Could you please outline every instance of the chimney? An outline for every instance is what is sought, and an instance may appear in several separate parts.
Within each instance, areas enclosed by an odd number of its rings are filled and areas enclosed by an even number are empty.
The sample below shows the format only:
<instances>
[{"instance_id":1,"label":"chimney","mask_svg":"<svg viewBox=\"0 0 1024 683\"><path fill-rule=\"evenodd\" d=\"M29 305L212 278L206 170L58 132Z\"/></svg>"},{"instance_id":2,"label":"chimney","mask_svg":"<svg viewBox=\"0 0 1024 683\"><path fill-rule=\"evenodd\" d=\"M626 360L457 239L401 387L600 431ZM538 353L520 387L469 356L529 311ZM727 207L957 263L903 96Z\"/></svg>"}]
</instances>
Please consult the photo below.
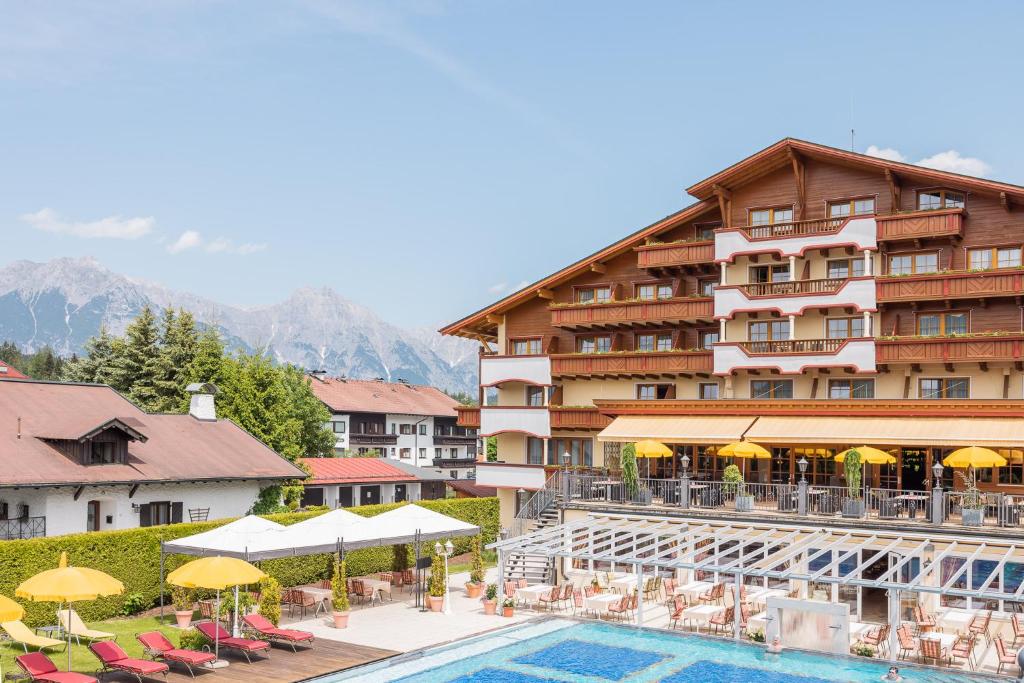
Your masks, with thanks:
<instances>
[{"instance_id":1,"label":"chimney","mask_svg":"<svg viewBox=\"0 0 1024 683\"><path fill-rule=\"evenodd\" d=\"M189 414L198 420L209 421L216 421L217 418L214 398L218 391L217 387L211 383L194 383L187 386L186 390L190 395L190 401Z\"/></svg>"}]
</instances>

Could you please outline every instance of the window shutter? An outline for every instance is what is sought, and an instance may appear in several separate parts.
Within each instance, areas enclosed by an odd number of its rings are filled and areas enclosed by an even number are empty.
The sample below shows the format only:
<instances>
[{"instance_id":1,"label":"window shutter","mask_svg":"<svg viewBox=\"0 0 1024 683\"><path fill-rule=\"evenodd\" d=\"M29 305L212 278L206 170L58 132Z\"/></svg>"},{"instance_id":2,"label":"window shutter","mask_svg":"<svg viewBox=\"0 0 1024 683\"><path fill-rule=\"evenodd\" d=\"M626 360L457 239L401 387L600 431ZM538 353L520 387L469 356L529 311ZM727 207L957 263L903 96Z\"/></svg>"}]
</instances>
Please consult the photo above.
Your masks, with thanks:
<instances>
[{"instance_id":1,"label":"window shutter","mask_svg":"<svg viewBox=\"0 0 1024 683\"><path fill-rule=\"evenodd\" d=\"M183 502L173 502L171 505L171 509L170 522L173 524L183 522Z\"/></svg>"},{"instance_id":2,"label":"window shutter","mask_svg":"<svg viewBox=\"0 0 1024 683\"><path fill-rule=\"evenodd\" d=\"M148 527L152 525L151 518L151 505L147 503L140 506L140 527Z\"/></svg>"}]
</instances>

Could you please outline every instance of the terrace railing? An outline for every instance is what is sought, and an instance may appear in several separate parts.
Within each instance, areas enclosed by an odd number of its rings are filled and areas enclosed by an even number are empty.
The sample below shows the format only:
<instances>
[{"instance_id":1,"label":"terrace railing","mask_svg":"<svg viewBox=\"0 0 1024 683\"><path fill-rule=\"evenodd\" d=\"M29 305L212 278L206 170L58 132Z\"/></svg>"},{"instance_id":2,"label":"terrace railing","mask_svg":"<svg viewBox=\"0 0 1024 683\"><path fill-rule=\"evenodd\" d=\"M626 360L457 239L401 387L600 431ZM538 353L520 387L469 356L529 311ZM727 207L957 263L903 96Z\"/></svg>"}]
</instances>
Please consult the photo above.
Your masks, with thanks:
<instances>
[{"instance_id":1,"label":"terrace railing","mask_svg":"<svg viewBox=\"0 0 1024 683\"><path fill-rule=\"evenodd\" d=\"M836 353L846 339L796 339L794 340L764 341L751 341L741 342L740 346L749 354L762 355L775 355L797 353Z\"/></svg>"},{"instance_id":2,"label":"terrace railing","mask_svg":"<svg viewBox=\"0 0 1024 683\"><path fill-rule=\"evenodd\" d=\"M841 278L827 278L829 279L796 280L781 282L759 283L746 284L742 286L744 292L751 297L764 297L785 296L801 294L835 293L847 279Z\"/></svg>"},{"instance_id":3,"label":"terrace railing","mask_svg":"<svg viewBox=\"0 0 1024 683\"><path fill-rule=\"evenodd\" d=\"M518 537L530 531L533 524L539 521L542 515L554 502L558 496L562 482L562 471L555 471L546 479L544 487L534 493L515 517L508 531L507 537Z\"/></svg>"},{"instance_id":4,"label":"terrace railing","mask_svg":"<svg viewBox=\"0 0 1024 683\"><path fill-rule=\"evenodd\" d=\"M46 518L41 516L39 517L30 517L0 520L0 540L11 540L28 539L46 536Z\"/></svg>"},{"instance_id":5,"label":"terrace railing","mask_svg":"<svg viewBox=\"0 0 1024 683\"><path fill-rule=\"evenodd\" d=\"M844 217L789 222L741 227L753 239L770 239L782 237L796 237L808 235L827 234L837 232L848 219Z\"/></svg>"}]
</instances>

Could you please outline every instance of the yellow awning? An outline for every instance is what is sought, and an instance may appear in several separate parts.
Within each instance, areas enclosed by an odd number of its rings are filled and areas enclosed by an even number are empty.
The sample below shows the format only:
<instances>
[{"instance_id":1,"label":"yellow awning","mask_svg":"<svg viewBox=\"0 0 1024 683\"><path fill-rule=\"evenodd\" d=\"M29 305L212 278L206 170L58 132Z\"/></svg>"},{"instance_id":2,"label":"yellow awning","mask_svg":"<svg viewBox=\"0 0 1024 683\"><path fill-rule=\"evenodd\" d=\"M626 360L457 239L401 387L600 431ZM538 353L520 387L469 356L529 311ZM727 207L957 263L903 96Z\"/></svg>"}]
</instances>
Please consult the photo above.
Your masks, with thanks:
<instances>
[{"instance_id":1,"label":"yellow awning","mask_svg":"<svg viewBox=\"0 0 1024 683\"><path fill-rule=\"evenodd\" d=\"M758 418L746 434L746 439L764 444L786 445L791 444L834 444L846 447L856 444L903 446L911 447L938 446L955 447L977 445L993 448L1019 447L1024 445L1024 418L880 418L858 417L781 417L767 416Z\"/></svg>"},{"instance_id":2,"label":"yellow awning","mask_svg":"<svg viewBox=\"0 0 1024 683\"><path fill-rule=\"evenodd\" d=\"M664 443L709 444L716 445L740 440L745 432L756 418L752 417L722 416L620 416L615 418L611 424L598 434L598 441L629 442L651 439Z\"/></svg>"}]
</instances>

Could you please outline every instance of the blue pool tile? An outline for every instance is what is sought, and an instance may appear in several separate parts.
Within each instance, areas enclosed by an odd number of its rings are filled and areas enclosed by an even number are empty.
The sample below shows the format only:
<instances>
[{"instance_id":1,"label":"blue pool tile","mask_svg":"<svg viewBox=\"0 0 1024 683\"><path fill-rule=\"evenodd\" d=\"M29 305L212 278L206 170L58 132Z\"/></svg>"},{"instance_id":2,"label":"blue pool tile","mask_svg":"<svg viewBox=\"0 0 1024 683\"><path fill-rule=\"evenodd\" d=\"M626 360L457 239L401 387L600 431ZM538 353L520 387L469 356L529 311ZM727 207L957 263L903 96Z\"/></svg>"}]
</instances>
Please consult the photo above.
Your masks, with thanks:
<instances>
[{"instance_id":1,"label":"blue pool tile","mask_svg":"<svg viewBox=\"0 0 1024 683\"><path fill-rule=\"evenodd\" d=\"M451 680L450 683L549 683L549 679L540 678L514 671L494 668L485 668L474 672L470 673Z\"/></svg>"},{"instance_id":2,"label":"blue pool tile","mask_svg":"<svg viewBox=\"0 0 1024 683\"><path fill-rule=\"evenodd\" d=\"M667 656L653 652L613 646L573 639L569 639L549 647L515 658L514 662L612 681L621 681L627 676L647 668L667 658Z\"/></svg>"},{"instance_id":3,"label":"blue pool tile","mask_svg":"<svg viewBox=\"0 0 1024 683\"><path fill-rule=\"evenodd\" d=\"M708 661L699 661L662 680L661 683L747 683L830 683L825 679L771 671Z\"/></svg>"}]
</instances>

